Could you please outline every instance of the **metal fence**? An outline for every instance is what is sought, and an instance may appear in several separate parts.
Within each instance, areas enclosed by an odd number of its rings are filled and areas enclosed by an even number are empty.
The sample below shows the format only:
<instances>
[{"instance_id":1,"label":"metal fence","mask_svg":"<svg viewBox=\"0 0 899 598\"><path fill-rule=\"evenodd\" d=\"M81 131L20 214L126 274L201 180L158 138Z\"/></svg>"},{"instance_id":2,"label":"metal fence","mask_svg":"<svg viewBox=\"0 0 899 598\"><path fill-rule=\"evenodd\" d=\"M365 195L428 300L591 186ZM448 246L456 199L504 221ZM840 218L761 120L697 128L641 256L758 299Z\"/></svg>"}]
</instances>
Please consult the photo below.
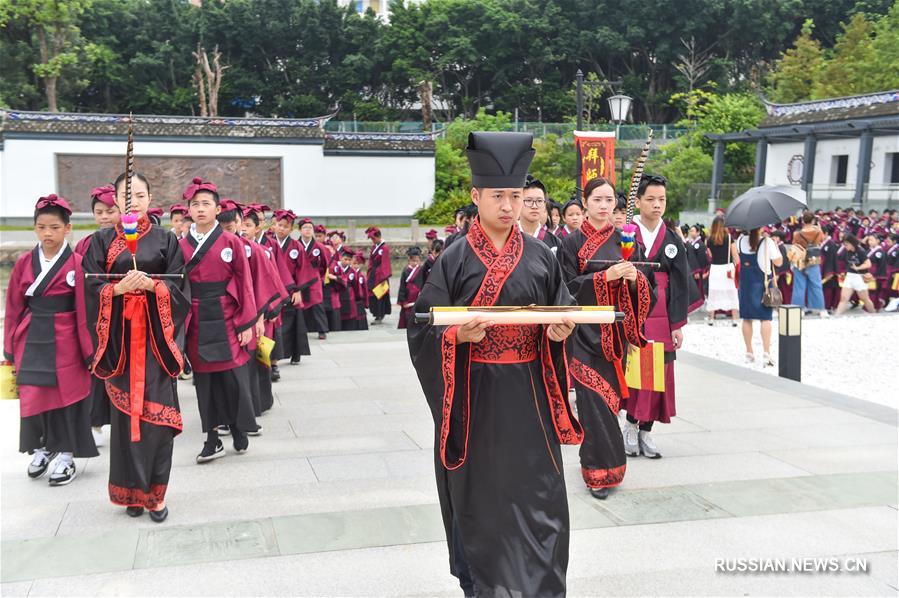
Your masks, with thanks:
<instances>
[{"instance_id":1,"label":"metal fence","mask_svg":"<svg viewBox=\"0 0 899 598\"><path fill-rule=\"evenodd\" d=\"M656 145L661 145L686 133L690 129L664 124L656 124L622 125L618 128L613 124L604 123L584 127L585 130L600 131L618 131L618 140L624 142L634 141L642 143L647 137L649 128L653 128ZM325 125L325 130L329 132L394 133L421 133L423 123L415 121L401 121L381 122L328 120ZM521 122L510 123L507 129L511 131L530 132L539 137L554 135L561 137L571 137L575 128L574 123ZM446 128L446 123L434 122L432 126L432 132L440 133Z\"/></svg>"},{"instance_id":2,"label":"metal fence","mask_svg":"<svg viewBox=\"0 0 899 598\"><path fill-rule=\"evenodd\" d=\"M807 201L810 209L817 210L831 211L838 207L845 208L855 206L855 187L850 185L811 185L807 194ZM874 209L881 211L888 209L899 209L899 184L888 185L882 184L868 184L862 196L861 207L867 210ZM681 201L682 210L693 212L707 210L711 191L711 183L697 183L690 186ZM751 187L752 183L722 183L719 187L715 206L726 209L733 200Z\"/></svg>"},{"instance_id":3,"label":"metal fence","mask_svg":"<svg viewBox=\"0 0 899 598\"><path fill-rule=\"evenodd\" d=\"M711 194L711 183L695 183L689 186L684 196L680 200L682 210L697 211L707 211ZM726 209L734 199L745 192L752 187L752 183L723 183L719 185L716 200L716 207L720 207Z\"/></svg>"},{"instance_id":4,"label":"metal fence","mask_svg":"<svg viewBox=\"0 0 899 598\"><path fill-rule=\"evenodd\" d=\"M809 190L807 198L809 207L814 210L820 209L826 211L833 210L837 207L859 207L855 203L856 187L851 185L812 185ZM867 184L861 198L861 207L867 210L874 209L881 211L888 209L899 209L899 184Z\"/></svg>"}]
</instances>

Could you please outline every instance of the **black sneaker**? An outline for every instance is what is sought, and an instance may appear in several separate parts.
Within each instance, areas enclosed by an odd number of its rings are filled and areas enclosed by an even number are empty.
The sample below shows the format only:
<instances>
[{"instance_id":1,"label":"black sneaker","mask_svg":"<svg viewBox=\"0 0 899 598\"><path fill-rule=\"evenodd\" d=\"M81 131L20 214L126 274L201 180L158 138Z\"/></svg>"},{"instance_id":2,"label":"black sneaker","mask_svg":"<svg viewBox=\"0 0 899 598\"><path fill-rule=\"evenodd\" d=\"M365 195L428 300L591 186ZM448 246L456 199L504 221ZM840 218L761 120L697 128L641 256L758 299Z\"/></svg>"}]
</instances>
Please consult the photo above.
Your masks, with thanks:
<instances>
[{"instance_id":1,"label":"black sneaker","mask_svg":"<svg viewBox=\"0 0 899 598\"><path fill-rule=\"evenodd\" d=\"M219 458L225 456L225 452L221 440L216 440L215 446L209 442L205 442L202 451L197 455L196 459L197 463L205 463Z\"/></svg>"},{"instance_id":2,"label":"black sneaker","mask_svg":"<svg viewBox=\"0 0 899 598\"><path fill-rule=\"evenodd\" d=\"M235 428L232 435L233 441L233 447L237 453L242 453L247 451L249 444L248 435Z\"/></svg>"},{"instance_id":3,"label":"black sneaker","mask_svg":"<svg viewBox=\"0 0 899 598\"><path fill-rule=\"evenodd\" d=\"M263 431L263 428L260 424L254 431L250 431L246 432L247 436L261 436L261 435Z\"/></svg>"},{"instance_id":4,"label":"black sneaker","mask_svg":"<svg viewBox=\"0 0 899 598\"><path fill-rule=\"evenodd\" d=\"M325 340L327 339L327 335L324 333L319 333L318 335L318 339L321 340Z\"/></svg>"},{"instance_id":5,"label":"black sneaker","mask_svg":"<svg viewBox=\"0 0 899 598\"><path fill-rule=\"evenodd\" d=\"M69 484L75 479L77 472L74 461L64 461L58 460L54 469L49 478L49 485L54 486L61 486Z\"/></svg>"},{"instance_id":6,"label":"black sneaker","mask_svg":"<svg viewBox=\"0 0 899 598\"><path fill-rule=\"evenodd\" d=\"M271 371L271 381L273 382L277 382L279 381L281 377L279 369L277 365L276 364L272 364Z\"/></svg>"},{"instance_id":7,"label":"black sneaker","mask_svg":"<svg viewBox=\"0 0 899 598\"><path fill-rule=\"evenodd\" d=\"M56 452L47 453L35 451L33 460L29 465L27 471L29 478L36 479L42 477L47 471L51 461L59 454Z\"/></svg>"},{"instance_id":8,"label":"black sneaker","mask_svg":"<svg viewBox=\"0 0 899 598\"><path fill-rule=\"evenodd\" d=\"M222 435L226 436L231 434L230 426L226 425L221 425L216 427L216 430L220 436Z\"/></svg>"},{"instance_id":9,"label":"black sneaker","mask_svg":"<svg viewBox=\"0 0 899 598\"><path fill-rule=\"evenodd\" d=\"M139 517L143 515L145 510L144 507L136 506L130 506L126 508L126 512L130 517L134 518Z\"/></svg>"},{"instance_id":10,"label":"black sneaker","mask_svg":"<svg viewBox=\"0 0 899 598\"><path fill-rule=\"evenodd\" d=\"M300 359L298 358L294 359L291 359L290 364L291 365L299 365L300 363Z\"/></svg>"}]
</instances>

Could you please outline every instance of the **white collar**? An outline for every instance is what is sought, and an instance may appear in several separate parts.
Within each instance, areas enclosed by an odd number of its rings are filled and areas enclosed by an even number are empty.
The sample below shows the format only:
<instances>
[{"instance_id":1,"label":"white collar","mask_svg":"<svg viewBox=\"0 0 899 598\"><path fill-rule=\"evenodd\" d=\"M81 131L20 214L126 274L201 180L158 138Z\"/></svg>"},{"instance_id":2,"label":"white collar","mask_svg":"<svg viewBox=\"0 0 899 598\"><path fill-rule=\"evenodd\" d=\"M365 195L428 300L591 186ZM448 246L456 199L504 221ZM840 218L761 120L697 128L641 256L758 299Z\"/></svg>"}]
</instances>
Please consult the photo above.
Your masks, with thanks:
<instances>
[{"instance_id":1,"label":"white collar","mask_svg":"<svg viewBox=\"0 0 899 598\"><path fill-rule=\"evenodd\" d=\"M310 239L308 243L304 241L302 237L300 237L300 241L303 245L304 249L308 249L309 246L315 241L314 237Z\"/></svg>"},{"instance_id":2,"label":"white collar","mask_svg":"<svg viewBox=\"0 0 899 598\"><path fill-rule=\"evenodd\" d=\"M194 251L198 251L219 225L220 224L216 221L214 225L210 230L205 233L201 233L197 232L196 223L191 224L189 231L189 233L197 242L197 246Z\"/></svg>"},{"instance_id":3,"label":"white collar","mask_svg":"<svg viewBox=\"0 0 899 598\"><path fill-rule=\"evenodd\" d=\"M63 243L57 253L53 256L49 258L46 257L41 246L39 244L38 249L40 260L41 271L36 277L33 283L28 288L25 293L26 296L33 296L35 290L41 283L48 273L60 258L63 254L68 246L68 242L64 239Z\"/></svg>"},{"instance_id":4,"label":"white collar","mask_svg":"<svg viewBox=\"0 0 899 598\"><path fill-rule=\"evenodd\" d=\"M655 244L656 239L661 229L662 221L660 218L655 230L648 229L642 222L640 215L635 215L632 221L639 226L644 244L645 250L647 254L651 251Z\"/></svg>"},{"instance_id":5,"label":"white collar","mask_svg":"<svg viewBox=\"0 0 899 598\"><path fill-rule=\"evenodd\" d=\"M538 225L534 233L527 233L524 229L520 221L518 222L520 231L524 234L531 234L534 238L538 238L539 235L542 229L543 229L543 225L538 224Z\"/></svg>"}]
</instances>

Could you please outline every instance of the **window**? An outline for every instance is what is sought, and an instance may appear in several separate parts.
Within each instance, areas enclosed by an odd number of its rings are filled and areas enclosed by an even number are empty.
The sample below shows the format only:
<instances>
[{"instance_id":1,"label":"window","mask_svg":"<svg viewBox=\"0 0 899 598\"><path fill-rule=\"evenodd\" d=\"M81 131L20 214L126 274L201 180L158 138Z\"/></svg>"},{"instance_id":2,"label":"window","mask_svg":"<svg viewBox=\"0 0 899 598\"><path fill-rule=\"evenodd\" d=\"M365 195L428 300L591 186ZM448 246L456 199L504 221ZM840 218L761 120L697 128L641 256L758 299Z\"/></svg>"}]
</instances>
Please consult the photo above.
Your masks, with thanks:
<instances>
[{"instance_id":1,"label":"window","mask_svg":"<svg viewBox=\"0 0 899 598\"><path fill-rule=\"evenodd\" d=\"M893 152L889 152L885 154L885 184L899 184L899 153Z\"/></svg>"},{"instance_id":2,"label":"window","mask_svg":"<svg viewBox=\"0 0 899 598\"><path fill-rule=\"evenodd\" d=\"M848 163L849 155L835 155L832 157L831 180L831 184L838 185L846 185L847 181Z\"/></svg>"}]
</instances>

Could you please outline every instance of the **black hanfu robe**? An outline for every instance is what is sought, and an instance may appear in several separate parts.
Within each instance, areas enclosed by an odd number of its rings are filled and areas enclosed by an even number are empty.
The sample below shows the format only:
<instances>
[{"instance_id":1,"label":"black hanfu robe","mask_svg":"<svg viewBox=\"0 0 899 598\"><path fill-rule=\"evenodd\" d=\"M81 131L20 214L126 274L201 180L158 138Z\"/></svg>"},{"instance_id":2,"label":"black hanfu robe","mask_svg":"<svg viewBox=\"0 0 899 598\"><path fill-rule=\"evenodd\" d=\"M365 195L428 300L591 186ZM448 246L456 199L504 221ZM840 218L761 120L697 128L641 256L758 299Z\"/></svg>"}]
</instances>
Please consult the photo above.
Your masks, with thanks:
<instances>
[{"instance_id":1,"label":"black hanfu robe","mask_svg":"<svg viewBox=\"0 0 899 598\"><path fill-rule=\"evenodd\" d=\"M621 279L606 281L607 265L591 263L591 260L621 260L620 231L609 224L598 230L586 220L582 227L567 236L559 253L563 274L569 289L579 305L608 305L625 314L624 321L611 324L578 325L568 345L571 351L570 371L576 393L578 418L584 429L584 439L580 449L581 473L587 487L593 489L613 487L622 483L626 468L626 457L617 418L622 399L628 397L628 388L624 379L628 345L646 346L643 327L652 305L654 279L651 272L638 272L637 280L633 284ZM631 257L633 261L643 260L638 247Z\"/></svg>"},{"instance_id":2,"label":"black hanfu robe","mask_svg":"<svg viewBox=\"0 0 899 598\"><path fill-rule=\"evenodd\" d=\"M668 229L663 222L658 222L659 229L651 247L646 247L639 225L636 234L636 241L648 261L658 262L661 266L653 272L655 280L655 290L657 298L644 326L645 339L664 344L664 365L665 388L664 392L631 388L623 406L631 417L641 422L659 421L667 424L676 413L674 373L675 350L672 339L672 332L686 325L688 314L701 306L702 302L697 288L693 281L684 243L674 231Z\"/></svg>"},{"instance_id":3,"label":"black hanfu robe","mask_svg":"<svg viewBox=\"0 0 899 598\"><path fill-rule=\"evenodd\" d=\"M155 279L154 293L139 291L117 296L113 294L114 280L91 278L86 281L86 298L88 322L97 322L92 332L96 345L92 373L105 381L106 392L112 404L111 417L109 495L112 503L123 506L145 507L154 510L163 508L172 462L173 438L182 431L182 420L177 396L176 379L183 366L183 358L175 340L186 319L190 305L186 278ZM183 257L175 235L144 217L138 223L137 265L140 270L150 275L161 273L182 274L184 269ZM97 231L83 260L84 272L125 274L133 268L132 257L127 249L121 225Z\"/></svg>"},{"instance_id":4,"label":"black hanfu robe","mask_svg":"<svg viewBox=\"0 0 899 598\"><path fill-rule=\"evenodd\" d=\"M91 412L91 378L88 367L94 351L87 330L84 309L84 280L81 257L66 243L47 271L42 276L40 245L20 256L13 267L7 289L4 328L4 358L12 362L16 368L20 413L20 451L29 453L45 448L51 452L71 452L77 457L95 457L98 453L90 430Z\"/></svg>"},{"instance_id":5,"label":"black hanfu robe","mask_svg":"<svg viewBox=\"0 0 899 598\"><path fill-rule=\"evenodd\" d=\"M101 427L110 423L110 404L105 392L105 382L95 376L91 376L91 425L95 427ZM76 254L83 256L87 253L93 236L93 232L79 241L76 245L74 250Z\"/></svg>"},{"instance_id":6,"label":"black hanfu robe","mask_svg":"<svg viewBox=\"0 0 899 598\"><path fill-rule=\"evenodd\" d=\"M235 426L242 431L253 431L257 429L248 361L251 357L239 343L238 334L255 326L260 314L254 298L252 281L243 241L216 224L201 244L190 233L180 241L191 291L191 311L187 332L187 352L193 369L198 403L203 432L207 432L220 425Z\"/></svg>"},{"instance_id":7,"label":"black hanfu robe","mask_svg":"<svg viewBox=\"0 0 899 598\"><path fill-rule=\"evenodd\" d=\"M565 594L569 536L569 518L560 444L579 444L584 435L568 404L568 379L564 343L551 342L543 325L491 327L482 342L455 345L456 326L437 326L410 321L407 334L412 359L435 422L435 474L450 557L450 568L467 595L560 596ZM427 312L432 306L573 305L558 262L543 242L523 235L514 227L502 251L497 251L477 221L465 236L452 246L435 265L416 303L415 312Z\"/></svg>"}]
</instances>

